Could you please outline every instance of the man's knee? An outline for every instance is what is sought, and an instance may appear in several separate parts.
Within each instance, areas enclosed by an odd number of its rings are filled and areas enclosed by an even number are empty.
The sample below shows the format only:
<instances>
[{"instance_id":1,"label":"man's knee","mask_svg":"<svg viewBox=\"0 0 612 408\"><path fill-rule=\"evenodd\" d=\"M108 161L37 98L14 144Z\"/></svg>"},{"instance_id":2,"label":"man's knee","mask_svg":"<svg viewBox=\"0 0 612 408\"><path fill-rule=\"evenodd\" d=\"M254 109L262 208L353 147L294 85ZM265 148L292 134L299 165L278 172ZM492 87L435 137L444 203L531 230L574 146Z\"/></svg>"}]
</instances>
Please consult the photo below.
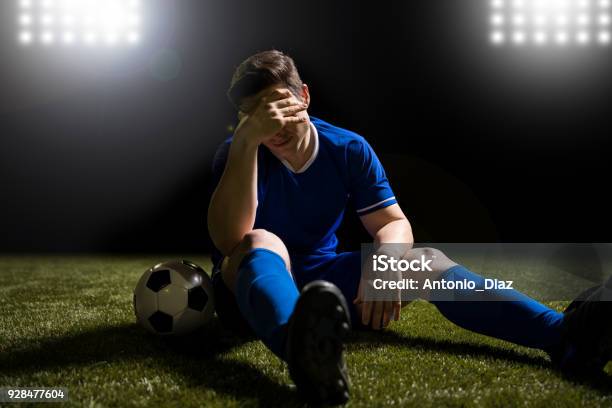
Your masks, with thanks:
<instances>
[{"instance_id":1,"label":"man's knee","mask_svg":"<svg viewBox=\"0 0 612 408\"><path fill-rule=\"evenodd\" d=\"M272 250L275 249L279 249L286 250L285 246L281 239L275 234L264 229L255 229L245 234L239 246L241 246L243 250L249 251L249 250L257 248L263 248Z\"/></svg>"},{"instance_id":2,"label":"man's knee","mask_svg":"<svg viewBox=\"0 0 612 408\"><path fill-rule=\"evenodd\" d=\"M247 253L254 249L261 248L269 250L278 254L285 262L288 269L289 269L290 265L288 250L280 238L275 234L264 229L256 229L246 233L239 247L239 254L235 254L240 257L242 257ZM230 257L234 255L233 253Z\"/></svg>"},{"instance_id":3,"label":"man's knee","mask_svg":"<svg viewBox=\"0 0 612 408\"><path fill-rule=\"evenodd\" d=\"M290 260L288 250L280 238L274 234L264 229L256 229L246 233L241 241L231 254L222 267L222 275L223 279L229 288L233 291L235 286L239 266L244 256L253 250L260 248L269 250L277 254L283 259L288 270L290 270Z\"/></svg>"}]
</instances>

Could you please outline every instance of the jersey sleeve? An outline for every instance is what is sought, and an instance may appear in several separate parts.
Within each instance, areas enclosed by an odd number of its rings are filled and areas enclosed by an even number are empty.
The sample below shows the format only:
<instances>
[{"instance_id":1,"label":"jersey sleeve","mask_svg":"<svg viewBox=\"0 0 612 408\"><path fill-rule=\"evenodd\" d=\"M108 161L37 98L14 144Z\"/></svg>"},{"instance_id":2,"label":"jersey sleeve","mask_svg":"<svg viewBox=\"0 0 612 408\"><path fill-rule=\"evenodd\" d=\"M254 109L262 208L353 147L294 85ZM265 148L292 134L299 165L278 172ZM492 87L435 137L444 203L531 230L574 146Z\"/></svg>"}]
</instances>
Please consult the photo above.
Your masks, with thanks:
<instances>
[{"instance_id":1,"label":"jersey sleeve","mask_svg":"<svg viewBox=\"0 0 612 408\"><path fill-rule=\"evenodd\" d=\"M349 143L348 148L348 164L350 181L349 188L349 194L359 216L365 215L370 213L397 203L383 167L372 148L365 139L360 138Z\"/></svg>"}]
</instances>

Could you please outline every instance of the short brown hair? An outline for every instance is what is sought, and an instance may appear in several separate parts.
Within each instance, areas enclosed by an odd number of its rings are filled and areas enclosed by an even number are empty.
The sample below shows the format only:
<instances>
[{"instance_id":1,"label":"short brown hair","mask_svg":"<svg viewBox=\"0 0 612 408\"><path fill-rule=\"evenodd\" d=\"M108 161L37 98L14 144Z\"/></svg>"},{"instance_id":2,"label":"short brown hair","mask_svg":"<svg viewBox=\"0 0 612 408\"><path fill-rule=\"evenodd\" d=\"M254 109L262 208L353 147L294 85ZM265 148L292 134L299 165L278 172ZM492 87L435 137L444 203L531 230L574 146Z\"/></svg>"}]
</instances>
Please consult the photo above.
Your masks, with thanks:
<instances>
[{"instance_id":1,"label":"short brown hair","mask_svg":"<svg viewBox=\"0 0 612 408\"><path fill-rule=\"evenodd\" d=\"M232 78L230 87L227 94L230 101L238 110L243 98L255 95L264 89L272 85L281 84L286 86L295 95L300 97L303 83L300 77L293 59L281 51L275 50L267 50L251 56L241 63L236 69Z\"/></svg>"}]
</instances>

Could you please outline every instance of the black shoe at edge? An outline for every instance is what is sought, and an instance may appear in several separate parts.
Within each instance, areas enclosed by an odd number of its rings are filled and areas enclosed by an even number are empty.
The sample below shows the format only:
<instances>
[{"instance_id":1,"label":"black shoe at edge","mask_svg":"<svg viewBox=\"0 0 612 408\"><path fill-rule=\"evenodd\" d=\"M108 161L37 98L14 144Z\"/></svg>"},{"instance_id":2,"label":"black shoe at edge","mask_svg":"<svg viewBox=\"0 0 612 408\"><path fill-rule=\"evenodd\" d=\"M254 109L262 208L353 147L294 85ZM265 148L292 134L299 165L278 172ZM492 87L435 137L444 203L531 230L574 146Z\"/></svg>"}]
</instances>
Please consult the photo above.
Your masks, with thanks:
<instances>
[{"instance_id":1,"label":"black shoe at edge","mask_svg":"<svg viewBox=\"0 0 612 408\"><path fill-rule=\"evenodd\" d=\"M286 352L290 375L296 386L298 391L307 402L314 404L322 404L337 405L347 403L349 396L349 380L344 357L344 341L350 329L349 311L344 296L336 286L326 281L313 281L303 288L289 323Z\"/></svg>"},{"instance_id":2,"label":"black shoe at edge","mask_svg":"<svg viewBox=\"0 0 612 408\"><path fill-rule=\"evenodd\" d=\"M612 357L612 277L604 284L588 289L578 296L564 311L565 316L563 326L563 340L562 345L556 352L551 354L552 361L565 373L575 375L597 375L602 373L605 366Z\"/></svg>"}]
</instances>

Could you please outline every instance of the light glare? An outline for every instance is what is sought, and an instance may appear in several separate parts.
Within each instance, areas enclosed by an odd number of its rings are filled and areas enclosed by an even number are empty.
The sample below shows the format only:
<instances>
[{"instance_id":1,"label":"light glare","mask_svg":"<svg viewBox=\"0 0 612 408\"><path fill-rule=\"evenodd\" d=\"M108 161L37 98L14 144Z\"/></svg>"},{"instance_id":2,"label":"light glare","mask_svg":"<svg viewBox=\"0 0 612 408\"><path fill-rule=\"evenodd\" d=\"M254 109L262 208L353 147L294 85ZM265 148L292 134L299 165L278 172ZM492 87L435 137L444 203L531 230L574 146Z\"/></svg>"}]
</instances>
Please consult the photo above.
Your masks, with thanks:
<instances>
[{"instance_id":1,"label":"light glare","mask_svg":"<svg viewBox=\"0 0 612 408\"><path fill-rule=\"evenodd\" d=\"M498 45L503 43L505 39L503 33L498 31L496 31L491 34L491 39L492 43Z\"/></svg>"},{"instance_id":2,"label":"light glare","mask_svg":"<svg viewBox=\"0 0 612 408\"><path fill-rule=\"evenodd\" d=\"M546 43L547 39L546 33L541 31L539 31L535 33L534 37L536 44L542 45L542 44Z\"/></svg>"},{"instance_id":3,"label":"light glare","mask_svg":"<svg viewBox=\"0 0 612 408\"><path fill-rule=\"evenodd\" d=\"M556 42L561 45L563 45L567 43L568 39L567 33L563 32L558 32L556 35Z\"/></svg>"},{"instance_id":4,"label":"light glare","mask_svg":"<svg viewBox=\"0 0 612 408\"><path fill-rule=\"evenodd\" d=\"M588 43L589 43L590 39L589 33L587 32L582 31L577 34L577 40L579 43L580 44L584 45Z\"/></svg>"},{"instance_id":5,"label":"light glare","mask_svg":"<svg viewBox=\"0 0 612 408\"><path fill-rule=\"evenodd\" d=\"M522 32L518 31L513 33L513 42L516 44L521 44L525 42L525 34Z\"/></svg>"},{"instance_id":6,"label":"light glare","mask_svg":"<svg viewBox=\"0 0 612 408\"><path fill-rule=\"evenodd\" d=\"M15 19L21 28L17 35L18 41L23 44L28 43L37 43L47 45L55 43L92 45L100 43L113 46L137 44L141 42L141 16L142 2L138 0L15 0L19 6L19 12ZM25 28L29 29L30 37L26 42L23 33Z\"/></svg>"},{"instance_id":7,"label":"light glare","mask_svg":"<svg viewBox=\"0 0 612 408\"><path fill-rule=\"evenodd\" d=\"M607 32L611 17L610 0L490 0L490 42L497 45L507 43L499 38L508 39L510 43L523 46L534 45L541 46L545 44L554 43L562 45L585 45L595 41L606 45L611 41L600 33Z\"/></svg>"},{"instance_id":8,"label":"light glare","mask_svg":"<svg viewBox=\"0 0 612 408\"><path fill-rule=\"evenodd\" d=\"M134 32L128 34L128 42L131 44L136 44L138 43L140 39L138 34Z\"/></svg>"},{"instance_id":9,"label":"light glare","mask_svg":"<svg viewBox=\"0 0 612 408\"><path fill-rule=\"evenodd\" d=\"M557 26L558 25L563 26L567 24L567 16L565 15L558 15L556 19Z\"/></svg>"},{"instance_id":10,"label":"light glare","mask_svg":"<svg viewBox=\"0 0 612 408\"><path fill-rule=\"evenodd\" d=\"M30 44L32 41L32 35L30 32L24 31L25 32L21 32L19 36L19 41L23 44Z\"/></svg>"},{"instance_id":11,"label":"light glare","mask_svg":"<svg viewBox=\"0 0 612 408\"><path fill-rule=\"evenodd\" d=\"M22 25L26 26L31 24L32 23L32 19L31 15L28 14L24 14L20 16L19 20L21 25Z\"/></svg>"},{"instance_id":12,"label":"light glare","mask_svg":"<svg viewBox=\"0 0 612 408\"><path fill-rule=\"evenodd\" d=\"M499 14L494 14L491 19L492 24L498 26L503 24L504 20L503 15Z\"/></svg>"},{"instance_id":13,"label":"light glare","mask_svg":"<svg viewBox=\"0 0 612 408\"><path fill-rule=\"evenodd\" d=\"M48 32L43 32L42 36L41 34L41 39L44 44L49 44L53 43L54 39L54 36L52 32L50 32L46 31Z\"/></svg>"}]
</instances>

